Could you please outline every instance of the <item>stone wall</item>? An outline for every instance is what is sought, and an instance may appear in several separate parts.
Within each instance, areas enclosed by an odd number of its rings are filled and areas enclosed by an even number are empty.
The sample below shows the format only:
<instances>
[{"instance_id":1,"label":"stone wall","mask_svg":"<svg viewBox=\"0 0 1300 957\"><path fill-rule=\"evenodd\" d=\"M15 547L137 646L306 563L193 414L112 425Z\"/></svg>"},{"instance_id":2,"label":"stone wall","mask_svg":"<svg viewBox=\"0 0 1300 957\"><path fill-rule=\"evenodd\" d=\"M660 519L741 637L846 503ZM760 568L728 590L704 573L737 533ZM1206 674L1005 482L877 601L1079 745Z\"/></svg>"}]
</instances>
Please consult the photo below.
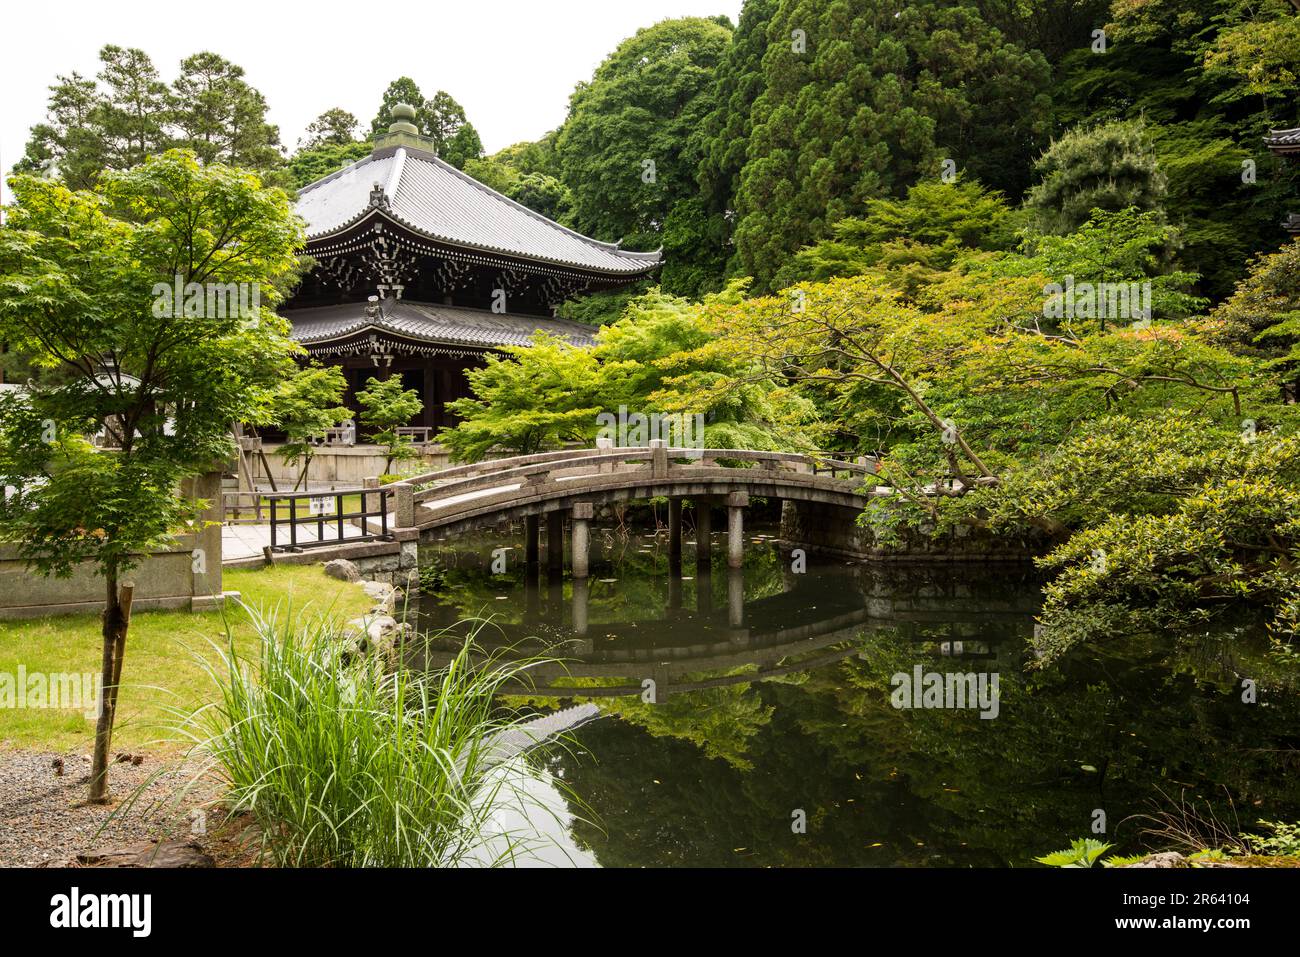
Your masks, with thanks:
<instances>
[{"instance_id":1,"label":"stone wall","mask_svg":"<svg viewBox=\"0 0 1300 957\"><path fill-rule=\"evenodd\" d=\"M220 473L212 473L184 483L181 494L204 499L211 503L201 518L208 523L199 532L175 537L171 545L152 553L123 578L135 582L134 609L160 608L198 610L219 606L225 596L222 589L222 546L220 520ZM27 618L55 614L101 611L105 604L105 582L92 564L78 567L68 578L44 577L27 566L15 546L0 544L0 618Z\"/></svg>"},{"instance_id":2,"label":"stone wall","mask_svg":"<svg viewBox=\"0 0 1300 957\"><path fill-rule=\"evenodd\" d=\"M418 540L398 542L398 549L392 553L383 555L360 556L350 559L357 568L361 579L393 585L404 590L408 594L415 594L419 588L418 565Z\"/></svg>"},{"instance_id":3,"label":"stone wall","mask_svg":"<svg viewBox=\"0 0 1300 957\"><path fill-rule=\"evenodd\" d=\"M936 539L919 530L903 529L901 546L881 545L874 530L857 524L858 511L826 504L788 500L782 503L781 524L781 539L808 551L853 558L894 558L912 560L955 561L1026 561L1046 550L1041 539L997 536L964 525Z\"/></svg>"},{"instance_id":4,"label":"stone wall","mask_svg":"<svg viewBox=\"0 0 1300 957\"><path fill-rule=\"evenodd\" d=\"M374 445L357 445L348 447L325 447L316 451L310 464L308 479L311 487L334 486L341 488L361 488L365 479L383 474L385 469L385 458L382 447ZM291 490L298 477L299 466L289 466L277 452L281 445L268 443L263 447L278 489L284 491ZM409 460L393 465L406 473L429 471L448 467L450 456L439 446L420 446L424 450L419 460Z\"/></svg>"}]
</instances>

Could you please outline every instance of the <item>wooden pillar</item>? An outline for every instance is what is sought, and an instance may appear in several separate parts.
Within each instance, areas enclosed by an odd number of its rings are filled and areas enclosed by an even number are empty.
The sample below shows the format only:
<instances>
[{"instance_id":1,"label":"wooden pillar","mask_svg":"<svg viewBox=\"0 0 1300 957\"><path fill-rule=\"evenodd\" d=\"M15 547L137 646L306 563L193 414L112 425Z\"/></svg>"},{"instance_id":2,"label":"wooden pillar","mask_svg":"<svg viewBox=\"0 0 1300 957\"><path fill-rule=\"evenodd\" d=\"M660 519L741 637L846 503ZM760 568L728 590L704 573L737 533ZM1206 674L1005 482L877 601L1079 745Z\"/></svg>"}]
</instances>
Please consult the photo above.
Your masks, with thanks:
<instances>
[{"instance_id":1,"label":"wooden pillar","mask_svg":"<svg viewBox=\"0 0 1300 957\"><path fill-rule=\"evenodd\" d=\"M708 496L701 496L695 500L696 522L696 536L697 544L696 553L697 575L698 569L711 567L711 537L712 529L711 500Z\"/></svg>"},{"instance_id":2,"label":"wooden pillar","mask_svg":"<svg viewBox=\"0 0 1300 957\"><path fill-rule=\"evenodd\" d=\"M742 568L744 558L744 510L748 503L748 494L744 492L734 492L729 495L727 500L728 512L728 530L727 534L728 550L728 566L732 568Z\"/></svg>"},{"instance_id":3,"label":"wooden pillar","mask_svg":"<svg viewBox=\"0 0 1300 957\"><path fill-rule=\"evenodd\" d=\"M564 527L564 513L559 510L547 513L547 562L548 572L553 575L562 573L564 549L563 541Z\"/></svg>"},{"instance_id":4,"label":"wooden pillar","mask_svg":"<svg viewBox=\"0 0 1300 957\"><path fill-rule=\"evenodd\" d=\"M668 509L669 549L670 562L674 560L679 569L682 552L682 511L680 498L670 498Z\"/></svg>"},{"instance_id":5,"label":"wooden pillar","mask_svg":"<svg viewBox=\"0 0 1300 957\"><path fill-rule=\"evenodd\" d=\"M530 515L525 517L524 524L526 565L535 567L539 562L540 521L538 515Z\"/></svg>"}]
</instances>

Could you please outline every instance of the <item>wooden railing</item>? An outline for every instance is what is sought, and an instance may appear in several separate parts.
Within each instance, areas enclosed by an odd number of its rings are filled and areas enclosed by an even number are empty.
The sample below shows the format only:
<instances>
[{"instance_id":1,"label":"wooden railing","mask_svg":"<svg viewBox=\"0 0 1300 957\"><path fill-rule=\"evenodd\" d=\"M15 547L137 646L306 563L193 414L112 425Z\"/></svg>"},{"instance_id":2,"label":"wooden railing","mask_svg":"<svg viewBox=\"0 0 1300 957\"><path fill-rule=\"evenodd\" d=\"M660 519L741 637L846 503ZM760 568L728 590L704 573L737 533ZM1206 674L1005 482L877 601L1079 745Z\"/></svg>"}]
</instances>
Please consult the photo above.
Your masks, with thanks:
<instances>
[{"instance_id":1,"label":"wooden railing","mask_svg":"<svg viewBox=\"0 0 1300 957\"><path fill-rule=\"evenodd\" d=\"M230 525L253 524L264 524L267 520L263 492L222 492L222 524Z\"/></svg>"},{"instance_id":2,"label":"wooden railing","mask_svg":"<svg viewBox=\"0 0 1300 957\"><path fill-rule=\"evenodd\" d=\"M417 444L430 444L432 440L433 427L399 427L395 429L396 436L407 438Z\"/></svg>"},{"instance_id":3,"label":"wooden railing","mask_svg":"<svg viewBox=\"0 0 1300 957\"><path fill-rule=\"evenodd\" d=\"M322 438L312 440L312 444L330 447L350 447L357 444L357 429L354 424L327 428Z\"/></svg>"},{"instance_id":4,"label":"wooden railing","mask_svg":"<svg viewBox=\"0 0 1300 957\"><path fill-rule=\"evenodd\" d=\"M386 489L355 489L320 493L283 493L264 496L270 516L270 546L273 551L293 551L331 545L389 539L389 495ZM302 528L315 531L315 538L298 534ZM348 510L348 500L355 497L357 501L357 510ZM349 526L357 529L355 534L348 534ZM377 531L372 519L380 520Z\"/></svg>"}]
</instances>

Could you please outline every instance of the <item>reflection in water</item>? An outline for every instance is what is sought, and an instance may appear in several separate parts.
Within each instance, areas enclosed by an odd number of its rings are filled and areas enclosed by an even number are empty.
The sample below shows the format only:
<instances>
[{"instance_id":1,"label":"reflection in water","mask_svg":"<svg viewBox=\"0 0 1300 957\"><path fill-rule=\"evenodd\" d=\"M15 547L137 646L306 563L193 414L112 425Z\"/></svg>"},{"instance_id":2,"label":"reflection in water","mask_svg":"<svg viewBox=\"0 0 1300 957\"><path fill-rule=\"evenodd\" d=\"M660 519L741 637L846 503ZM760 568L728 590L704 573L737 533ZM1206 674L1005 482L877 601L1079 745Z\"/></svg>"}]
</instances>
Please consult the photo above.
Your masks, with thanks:
<instances>
[{"instance_id":1,"label":"reflection in water","mask_svg":"<svg viewBox=\"0 0 1300 957\"><path fill-rule=\"evenodd\" d=\"M1132 640L1073 658L1049 673L1026 671L1025 640L1032 632L1039 591L1029 568L817 562L798 575L770 538L757 534L742 571L697 562L688 542L681 576L672 574L666 544L646 535L622 541L607 531L587 582L540 578L521 566L505 576L491 576L487 561L497 537L435 548L445 584L420 605L421 628L437 634L409 660L412 667L436 667L447 659L468 616L491 616L493 624L478 640L521 654L550 654L564 660L540 669L516 702L547 710L572 699L596 701L607 716L575 731L567 748L529 758L547 808L563 798L546 784L560 779L586 807L569 798L558 818L575 861L620 865L1027 865L1033 856L1088 834L1097 810L1105 812L1108 839L1124 850L1139 850L1141 823L1134 819L1183 796L1204 803L1237 831L1260 820L1300 817L1294 774L1300 702L1255 628L1222 626L1203 635ZM976 710L897 710L890 704L891 676L919 665L927 672L999 673L1001 696L997 719L981 720ZM1267 706L1243 705L1237 692L1240 674L1255 677ZM807 816L806 834L790 826L800 810Z\"/></svg>"},{"instance_id":2,"label":"reflection in water","mask_svg":"<svg viewBox=\"0 0 1300 957\"><path fill-rule=\"evenodd\" d=\"M468 864L482 866L504 863L517 867L589 867L597 864L592 852L578 845L572 833L576 820L568 799L550 771L532 766L523 758L515 758L493 772L505 779L496 792L495 805L483 828L483 842L470 856ZM497 783L489 780L488 787L496 787Z\"/></svg>"}]
</instances>

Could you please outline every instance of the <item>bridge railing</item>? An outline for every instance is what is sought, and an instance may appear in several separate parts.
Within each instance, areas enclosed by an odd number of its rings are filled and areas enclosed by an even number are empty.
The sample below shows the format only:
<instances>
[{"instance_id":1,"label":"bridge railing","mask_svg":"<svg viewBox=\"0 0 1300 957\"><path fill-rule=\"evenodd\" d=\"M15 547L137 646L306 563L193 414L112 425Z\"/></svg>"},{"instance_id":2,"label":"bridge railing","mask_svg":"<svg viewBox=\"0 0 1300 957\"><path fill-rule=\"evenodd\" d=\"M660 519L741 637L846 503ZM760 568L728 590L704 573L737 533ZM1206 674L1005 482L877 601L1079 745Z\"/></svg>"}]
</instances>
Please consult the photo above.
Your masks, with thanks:
<instances>
[{"instance_id":1,"label":"bridge railing","mask_svg":"<svg viewBox=\"0 0 1300 957\"><path fill-rule=\"evenodd\" d=\"M589 474L615 473L662 469L688 472L695 468L752 468L808 474L842 480L861 480L876 472L874 459L851 462L829 456L756 450L722 449L679 449L645 446L626 447L568 450L511 457L449 468L412 477L385 487L394 494L402 494L409 488L413 503L423 503L507 484L531 485Z\"/></svg>"},{"instance_id":2,"label":"bridge railing","mask_svg":"<svg viewBox=\"0 0 1300 957\"><path fill-rule=\"evenodd\" d=\"M646 448L622 450L592 450L592 454L562 457L505 468L498 467L507 460L499 461L495 470L437 481L416 491L413 500L420 502L449 497L499 485L517 482L524 484L540 484L561 473L583 473L606 466L611 473L620 465L652 462L653 450Z\"/></svg>"},{"instance_id":3,"label":"bridge railing","mask_svg":"<svg viewBox=\"0 0 1300 957\"><path fill-rule=\"evenodd\" d=\"M541 463L581 457L609 450L593 449L570 449L541 453L535 453L498 459L491 459L429 472L406 478L401 484L423 486L433 482L494 473L534 463Z\"/></svg>"},{"instance_id":4,"label":"bridge railing","mask_svg":"<svg viewBox=\"0 0 1300 957\"><path fill-rule=\"evenodd\" d=\"M409 477L403 480L402 484L422 486L433 482L500 472L528 465L587 459L604 454L648 454L652 448L648 446L628 446L615 448L570 449L493 459L446 468ZM868 456L866 461L849 462L826 453L790 453L765 450L717 449L680 449L668 448L669 457L675 459L725 459L757 461L768 460L786 461L794 464L811 463L815 472L835 470L871 474L875 472L875 463Z\"/></svg>"}]
</instances>

